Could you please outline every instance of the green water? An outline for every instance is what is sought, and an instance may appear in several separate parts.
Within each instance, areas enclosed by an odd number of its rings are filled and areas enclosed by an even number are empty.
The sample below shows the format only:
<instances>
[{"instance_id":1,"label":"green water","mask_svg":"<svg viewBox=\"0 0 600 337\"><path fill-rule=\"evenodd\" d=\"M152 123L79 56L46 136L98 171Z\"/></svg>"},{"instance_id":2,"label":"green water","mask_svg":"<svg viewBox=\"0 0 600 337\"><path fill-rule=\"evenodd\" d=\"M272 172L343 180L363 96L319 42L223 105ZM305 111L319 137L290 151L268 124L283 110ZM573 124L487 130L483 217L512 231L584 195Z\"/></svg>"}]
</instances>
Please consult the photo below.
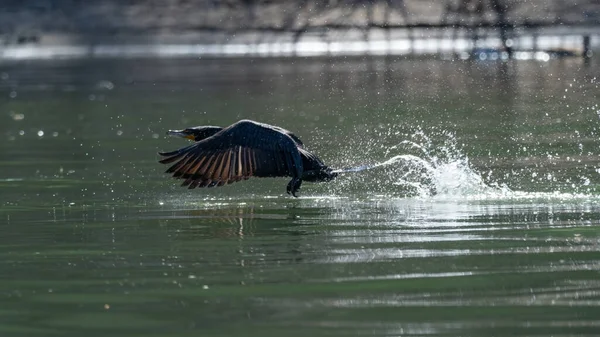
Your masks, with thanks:
<instances>
[{"instance_id":1,"label":"green water","mask_svg":"<svg viewBox=\"0 0 600 337\"><path fill-rule=\"evenodd\" d=\"M599 60L574 59L497 63L371 58L254 60L104 60L0 63L0 336L338 336L361 335L398 336L449 335L472 336L598 336L600 332L600 120ZM255 179L219 188L188 191L164 173L156 152L188 145L186 140L165 138L165 130L203 124L227 125L245 117L291 129L331 167L343 167L381 162L398 155L412 155L413 160L404 160L322 184L304 183L297 200L284 194L288 179ZM416 158L431 166L425 178ZM432 197L425 193L432 185L438 194Z\"/></svg>"}]
</instances>

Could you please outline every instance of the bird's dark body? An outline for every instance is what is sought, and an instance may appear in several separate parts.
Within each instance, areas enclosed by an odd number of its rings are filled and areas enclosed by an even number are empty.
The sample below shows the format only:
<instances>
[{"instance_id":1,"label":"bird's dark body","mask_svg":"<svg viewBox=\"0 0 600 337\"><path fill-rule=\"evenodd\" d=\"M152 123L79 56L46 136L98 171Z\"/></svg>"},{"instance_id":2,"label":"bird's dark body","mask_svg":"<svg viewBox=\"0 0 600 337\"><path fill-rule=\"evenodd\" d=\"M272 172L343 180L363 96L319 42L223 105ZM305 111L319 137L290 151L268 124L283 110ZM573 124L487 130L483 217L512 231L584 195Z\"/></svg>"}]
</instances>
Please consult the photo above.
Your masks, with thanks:
<instances>
[{"instance_id":1,"label":"bird's dark body","mask_svg":"<svg viewBox=\"0 0 600 337\"><path fill-rule=\"evenodd\" d=\"M191 188L220 186L252 177L279 177L288 176L292 178L287 187L287 192L295 196L303 180L312 182L327 181L334 179L338 174L328 167L314 154L306 150L301 140L289 131L278 127L249 120L242 120L226 128L212 126L196 127L170 133L195 140L194 144L172 152L160 153L164 158L160 162L165 164L175 162L166 172L173 173L174 178L185 179L182 185Z\"/></svg>"}]
</instances>

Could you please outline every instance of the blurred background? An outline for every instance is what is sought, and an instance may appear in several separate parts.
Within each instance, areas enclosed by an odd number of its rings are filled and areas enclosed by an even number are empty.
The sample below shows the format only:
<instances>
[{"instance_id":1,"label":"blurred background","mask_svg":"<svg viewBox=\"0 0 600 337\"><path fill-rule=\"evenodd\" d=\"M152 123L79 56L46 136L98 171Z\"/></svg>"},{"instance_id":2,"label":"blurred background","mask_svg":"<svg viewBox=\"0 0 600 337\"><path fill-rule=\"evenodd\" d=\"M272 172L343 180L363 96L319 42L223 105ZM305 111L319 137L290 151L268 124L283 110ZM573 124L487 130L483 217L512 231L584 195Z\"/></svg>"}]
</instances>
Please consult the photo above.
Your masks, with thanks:
<instances>
[{"instance_id":1,"label":"blurred background","mask_svg":"<svg viewBox=\"0 0 600 337\"><path fill-rule=\"evenodd\" d=\"M510 58L513 51L549 51L553 53L588 55L589 49L599 47L600 3L594 0L579 0L575 2L566 0L531 1L509 0L278 0L126 0L81 1L75 0L4 0L0 5L0 55L5 58L98 55L164 55L177 56L206 55L371 54L477 53L476 57L499 57L488 54L488 50L506 52ZM47 46L43 51L21 47L26 45L30 47ZM69 46L82 48L48 48Z\"/></svg>"}]
</instances>

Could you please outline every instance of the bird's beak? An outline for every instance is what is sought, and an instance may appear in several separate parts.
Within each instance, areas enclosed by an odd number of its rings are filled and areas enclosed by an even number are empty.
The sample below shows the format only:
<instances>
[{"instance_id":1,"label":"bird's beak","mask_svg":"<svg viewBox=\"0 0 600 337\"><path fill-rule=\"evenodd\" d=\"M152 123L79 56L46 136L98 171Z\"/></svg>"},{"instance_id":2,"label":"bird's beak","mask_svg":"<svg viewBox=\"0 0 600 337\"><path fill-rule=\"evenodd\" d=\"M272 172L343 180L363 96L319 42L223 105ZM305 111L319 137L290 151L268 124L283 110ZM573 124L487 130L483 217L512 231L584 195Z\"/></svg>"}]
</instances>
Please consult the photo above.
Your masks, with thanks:
<instances>
[{"instance_id":1,"label":"bird's beak","mask_svg":"<svg viewBox=\"0 0 600 337\"><path fill-rule=\"evenodd\" d=\"M193 134L186 132L183 130L169 130L167 133L167 135L176 137L185 138L192 140L195 140L195 138Z\"/></svg>"}]
</instances>

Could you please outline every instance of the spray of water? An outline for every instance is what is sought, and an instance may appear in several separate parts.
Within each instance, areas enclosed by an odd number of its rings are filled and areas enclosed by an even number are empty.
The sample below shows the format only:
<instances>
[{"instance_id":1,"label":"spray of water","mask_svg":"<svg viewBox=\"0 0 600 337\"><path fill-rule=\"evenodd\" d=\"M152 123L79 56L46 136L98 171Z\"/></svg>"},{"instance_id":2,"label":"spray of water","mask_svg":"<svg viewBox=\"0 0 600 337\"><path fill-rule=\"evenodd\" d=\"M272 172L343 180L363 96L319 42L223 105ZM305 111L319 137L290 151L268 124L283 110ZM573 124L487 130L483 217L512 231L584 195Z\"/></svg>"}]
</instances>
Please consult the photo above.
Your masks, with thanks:
<instances>
[{"instance_id":1,"label":"spray of water","mask_svg":"<svg viewBox=\"0 0 600 337\"><path fill-rule=\"evenodd\" d=\"M454 135L449 133L443 133L442 143L436 143L422 131L417 131L411 135L409 140L404 140L386 150L385 154L388 159L374 164L361 166L338 170L336 172L342 173L365 171L370 171L370 177L363 177L359 183L368 183L373 180L377 190L386 194L392 193L406 196L429 197L442 198L459 196L463 197L500 196L507 196L513 192L506 186L484 181L482 175L473 168L469 163L468 157L463 154L458 147ZM389 191L391 186L394 191Z\"/></svg>"}]
</instances>

